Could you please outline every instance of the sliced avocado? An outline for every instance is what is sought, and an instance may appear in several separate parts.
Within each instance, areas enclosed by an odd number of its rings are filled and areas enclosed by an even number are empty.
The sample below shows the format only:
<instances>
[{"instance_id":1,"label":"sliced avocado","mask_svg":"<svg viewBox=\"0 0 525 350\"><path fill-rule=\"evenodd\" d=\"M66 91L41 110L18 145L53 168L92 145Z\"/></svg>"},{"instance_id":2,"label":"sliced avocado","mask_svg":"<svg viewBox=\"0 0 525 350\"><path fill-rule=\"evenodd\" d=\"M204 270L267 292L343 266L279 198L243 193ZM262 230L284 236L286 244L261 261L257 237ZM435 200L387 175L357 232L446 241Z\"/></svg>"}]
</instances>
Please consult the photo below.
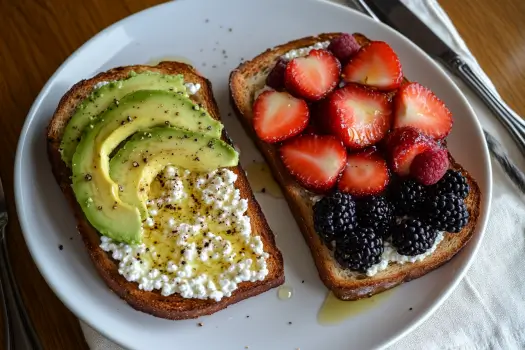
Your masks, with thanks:
<instances>
[{"instance_id":1,"label":"sliced avocado","mask_svg":"<svg viewBox=\"0 0 525 350\"><path fill-rule=\"evenodd\" d=\"M181 75L165 75L153 72L145 72L137 74L133 71L127 79L109 82L95 89L78 107L66 127L64 133L60 147L62 151L62 158L67 166L71 167L71 161L83 131L86 126L94 122L98 115L111 105L115 101L119 100L129 93L139 90L151 89L186 93L183 76Z\"/></svg>"},{"instance_id":2,"label":"sliced avocado","mask_svg":"<svg viewBox=\"0 0 525 350\"><path fill-rule=\"evenodd\" d=\"M121 142L138 131L161 125L171 125L194 131L199 131L212 137L219 137L223 127L221 123L215 120L205 111L199 108L196 104L180 95L162 91L141 90L127 95L115 104L102 113L95 124L90 124L86 129L74 154L72 162L72 186L76 197L90 223L102 234L119 241L130 243L140 242L142 231L139 209L122 202L119 197L119 186L109 177L109 156Z\"/></svg>"},{"instance_id":3,"label":"sliced avocado","mask_svg":"<svg viewBox=\"0 0 525 350\"><path fill-rule=\"evenodd\" d=\"M238 166L238 154L233 147L218 139L198 133L188 132L177 128L163 127L157 127L145 132L136 133L113 158L110 163L110 175L113 181L117 183L121 189L120 198L123 202L138 208L141 213L142 221L148 217L146 202L150 185L160 171L168 165L172 165L193 171L208 172L220 168Z\"/></svg>"}]
</instances>

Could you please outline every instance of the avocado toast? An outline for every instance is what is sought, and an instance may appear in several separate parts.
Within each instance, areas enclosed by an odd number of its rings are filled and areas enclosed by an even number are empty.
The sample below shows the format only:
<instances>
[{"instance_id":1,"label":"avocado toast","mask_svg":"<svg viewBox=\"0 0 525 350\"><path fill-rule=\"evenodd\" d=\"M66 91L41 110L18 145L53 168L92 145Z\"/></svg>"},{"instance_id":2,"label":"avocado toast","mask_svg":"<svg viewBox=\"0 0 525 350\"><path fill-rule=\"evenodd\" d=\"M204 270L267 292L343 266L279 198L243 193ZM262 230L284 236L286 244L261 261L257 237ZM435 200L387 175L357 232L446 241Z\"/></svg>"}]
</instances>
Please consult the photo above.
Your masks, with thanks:
<instances>
[{"instance_id":1,"label":"avocado toast","mask_svg":"<svg viewBox=\"0 0 525 350\"><path fill-rule=\"evenodd\" d=\"M75 84L62 98L47 128L48 154L54 175L74 212L78 228L93 264L110 289L137 310L168 319L186 319L211 314L239 301L264 292L284 282L283 260L272 233L250 188L244 171L238 161L238 155L221 123L218 108L212 94L210 82L201 76L189 65L177 62L162 62L155 66L132 66L115 68Z\"/></svg>"},{"instance_id":2,"label":"avocado toast","mask_svg":"<svg viewBox=\"0 0 525 350\"><path fill-rule=\"evenodd\" d=\"M362 34L327 33L299 39L271 48L236 68L230 75L231 102L239 119L263 155L281 188L312 254L321 280L341 300L354 300L371 296L427 274L452 259L468 242L474 233L479 214L481 195L476 181L448 152L445 138L452 126L452 116L444 104L429 89L407 80L395 52L384 42L371 41ZM420 106L430 106L428 111Z\"/></svg>"}]
</instances>

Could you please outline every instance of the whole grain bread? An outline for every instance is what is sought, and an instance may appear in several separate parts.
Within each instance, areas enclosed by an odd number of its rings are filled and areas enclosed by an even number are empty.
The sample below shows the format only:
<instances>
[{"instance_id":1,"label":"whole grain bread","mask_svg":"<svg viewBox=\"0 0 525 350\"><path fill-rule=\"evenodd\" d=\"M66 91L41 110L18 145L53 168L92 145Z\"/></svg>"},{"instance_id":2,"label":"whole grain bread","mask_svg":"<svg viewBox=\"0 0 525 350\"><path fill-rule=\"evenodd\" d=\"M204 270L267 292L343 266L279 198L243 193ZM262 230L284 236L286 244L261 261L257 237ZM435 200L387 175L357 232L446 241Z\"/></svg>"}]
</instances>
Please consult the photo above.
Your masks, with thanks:
<instances>
[{"instance_id":1,"label":"whole grain bread","mask_svg":"<svg viewBox=\"0 0 525 350\"><path fill-rule=\"evenodd\" d=\"M280 159L277 146L262 141L256 136L252 123L252 108L255 93L265 85L265 79L279 57L291 50L310 46L318 42L332 40L342 33L328 33L299 39L267 50L251 60L243 63L231 73L229 82L231 102L239 120L250 135L268 163L273 175L279 184L313 256L321 280L339 299L354 300L371 296L422 276L439 267L448 261L463 248L473 235L479 215L481 196L477 183L468 172L464 169L449 155L451 167L462 172L467 179L471 190L466 202L470 216L469 224L460 232L452 234L447 233L433 254L422 261L404 264L390 263L387 269L378 273L372 277L350 271L342 268L333 257L333 253L320 239L314 228L313 221L313 194L296 182L286 169ZM363 34L353 34L362 47L370 42Z\"/></svg>"},{"instance_id":2,"label":"whole grain bread","mask_svg":"<svg viewBox=\"0 0 525 350\"><path fill-rule=\"evenodd\" d=\"M247 214L251 220L252 231L260 235L266 252L270 255L267 262L269 272L264 281L240 283L238 289L233 292L231 297L225 297L220 301L192 299L184 298L177 294L163 296L157 291L140 291L137 283L128 281L118 273L118 263L99 247L100 237L98 233L88 222L75 198L71 185L71 171L62 160L59 149L65 127L75 111L76 107L90 94L97 83L125 79L132 70L137 73L149 71L165 74L182 74L186 82L198 83L202 86L197 94L190 97L202 105L214 119L220 120L218 107L214 99L210 82L199 74L194 68L186 64L177 62L162 62L155 66L139 65L115 68L99 74L92 78L78 82L63 96L47 128L47 146L49 158L55 178L71 207L77 222L77 227L90 257L98 272L110 289L135 309L159 317L176 320L193 318L214 313L230 305L259 294L284 283L284 275L283 258L275 242L274 236L249 185L246 175L240 164L232 169L238 176L236 186L240 191L242 198L248 199L248 207ZM224 130L222 139L232 144Z\"/></svg>"}]
</instances>

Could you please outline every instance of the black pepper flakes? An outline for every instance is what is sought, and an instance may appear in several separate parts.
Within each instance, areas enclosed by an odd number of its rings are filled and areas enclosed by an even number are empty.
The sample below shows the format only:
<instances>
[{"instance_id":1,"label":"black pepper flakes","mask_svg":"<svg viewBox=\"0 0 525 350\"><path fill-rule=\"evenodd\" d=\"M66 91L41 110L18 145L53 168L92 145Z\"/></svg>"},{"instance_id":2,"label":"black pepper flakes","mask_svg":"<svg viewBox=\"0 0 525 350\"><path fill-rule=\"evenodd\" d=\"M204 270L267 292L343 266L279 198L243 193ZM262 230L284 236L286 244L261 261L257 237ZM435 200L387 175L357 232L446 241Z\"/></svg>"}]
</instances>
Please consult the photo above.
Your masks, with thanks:
<instances>
[{"instance_id":1,"label":"black pepper flakes","mask_svg":"<svg viewBox=\"0 0 525 350\"><path fill-rule=\"evenodd\" d=\"M90 174L86 174L85 177L86 182L87 181L91 181L92 179L92 175Z\"/></svg>"},{"instance_id":2,"label":"black pepper flakes","mask_svg":"<svg viewBox=\"0 0 525 350\"><path fill-rule=\"evenodd\" d=\"M287 323L290 325L293 323L291 321Z\"/></svg>"},{"instance_id":3,"label":"black pepper flakes","mask_svg":"<svg viewBox=\"0 0 525 350\"><path fill-rule=\"evenodd\" d=\"M181 261L181 264L184 265L186 264L186 261L182 260L184 261Z\"/></svg>"},{"instance_id":4,"label":"black pepper flakes","mask_svg":"<svg viewBox=\"0 0 525 350\"><path fill-rule=\"evenodd\" d=\"M266 191L265 187L264 189L263 187L261 190L262 193L265 193Z\"/></svg>"},{"instance_id":5,"label":"black pepper flakes","mask_svg":"<svg viewBox=\"0 0 525 350\"><path fill-rule=\"evenodd\" d=\"M301 283L303 283L303 285L305 281L303 279Z\"/></svg>"},{"instance_id":6,"label":"black pepper flakes","mask_svg":"<svg viewBox=\"0 0 525 350\"><path fill-rule=\"evenodd\" d=\"M132 163L133 167L138 167L139 166L138 162L135 161Z\"/></svg>"},{"instance_id":7,"label":"black pepper flakes","mask_svg":"<svg viewBox=\"0 0 525 350\"><path fill-rule=\"evenodd\" d=\"M58 246L59 250L63 250L63 245L60 245Z\"/></svg>"},{"instance_id":8,"label":"black pepper flakes","mask_svg":"<svg viewBox=\"0 0 525 350\"><path fill-rule=\"evenodd\" d=\"M102 210L102 206L99 205L97 208L97 210L101 211Z\"/></svg>"},{"instance_id":9,"label":"black pepper flakes","mask_svg":"<svg viewBox=\"0 0 525 350\"><path fill-rule=\"evenodd\" d=\"M413 310L412 306L410 309L409 307L409 311L412 311Z\"/></svg>"},{"instance_id":10,"label":"black pepper flakes","mask_svg":"<svg viewBox=\"0 0 525 350\"><path fill-rule=\"evenodd\" d=\"M200 321L198 324L199 327L202 327L203 325L202 321L201 323Z\"/></svg>"},{"instance_id":11,"label":"black pepper flakes","mask_svg":"<svg viewBox=\"0 0 525 350\"><path fill-rule=\"evenodd\" d=\"M127 116L127 119L130 123L132 120L131 116Z\"/></svg>"},{"instance_id":12,"label":"black pepper flakes","mask_svg":"<svg viewBox=\"0 0 525 350\"><path fill-rule=\"evenodd\" d=\"M169 121L165 121L165 124L168 126L170 126L170 122Z\"/></svg>"},{"instance_id":13,"label":"black pepper flakes","mask_svg":"<svg viewBox=\"0 0 525 350\"><path fill-rule=\"evenodd\" d=\"M143 158L143 162L146 163L148 163L148 158L144 157L146 158Z\"/></svg>"},{"instance_id":14,"label":"black pepper flakes","mask_svg":"<svg viewBox=\"0 0 525 350\"><path fill-rule=\"evenodd\" d=\"M228 31L231 32L234 30L232 28L228 28Z\"/></svg>"},{"instance_id":15,"label":"black pepper flakes","mask_svg":"<svg viewBox=\"0 0 525 350\"><path fill-rule=\"evenodd\" d=\"M123 186L122 185L118 185L119 191L122 192L123 190Z\"/></svg>"}]
</instances>

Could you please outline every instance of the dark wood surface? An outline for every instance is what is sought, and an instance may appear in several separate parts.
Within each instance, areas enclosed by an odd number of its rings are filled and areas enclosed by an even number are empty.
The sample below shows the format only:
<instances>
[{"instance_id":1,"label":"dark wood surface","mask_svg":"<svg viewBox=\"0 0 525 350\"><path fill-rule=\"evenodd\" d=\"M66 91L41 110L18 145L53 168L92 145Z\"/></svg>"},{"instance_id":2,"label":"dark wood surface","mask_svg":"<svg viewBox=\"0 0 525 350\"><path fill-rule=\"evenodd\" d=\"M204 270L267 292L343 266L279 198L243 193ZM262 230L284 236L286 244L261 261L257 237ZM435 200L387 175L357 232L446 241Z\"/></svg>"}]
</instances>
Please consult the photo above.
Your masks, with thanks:
<instances>
[{"instance_id":1,"label":"dark wood surface","mask_svg":"<svg viewBox=\"0 0 525 350\"><path fill-rule=\"evenodd\" d=\"M76 318L63 306L44 281L33 262L27 249L16 217L13 190L13 167L17 140L27 113L33 101L46 81L67 57L94 34L116 21L145 8L164 2L163 0L87 0L81 1L59 0L0 0L0 129L2 133L0 140L0 174L6 191L10 221L8 228L9 245L16 276L31 317L45 349L88 349ZM483 68L492 79L506 101L521 115L525 115L525 18L525 0L494 1L490 0L439 0L440 3L450 16ZM0 344L3 344L3 335L0 330Z\"/></svg>"}]
</instances>

